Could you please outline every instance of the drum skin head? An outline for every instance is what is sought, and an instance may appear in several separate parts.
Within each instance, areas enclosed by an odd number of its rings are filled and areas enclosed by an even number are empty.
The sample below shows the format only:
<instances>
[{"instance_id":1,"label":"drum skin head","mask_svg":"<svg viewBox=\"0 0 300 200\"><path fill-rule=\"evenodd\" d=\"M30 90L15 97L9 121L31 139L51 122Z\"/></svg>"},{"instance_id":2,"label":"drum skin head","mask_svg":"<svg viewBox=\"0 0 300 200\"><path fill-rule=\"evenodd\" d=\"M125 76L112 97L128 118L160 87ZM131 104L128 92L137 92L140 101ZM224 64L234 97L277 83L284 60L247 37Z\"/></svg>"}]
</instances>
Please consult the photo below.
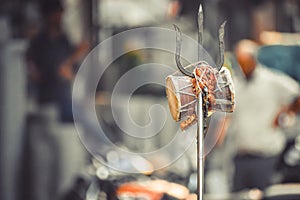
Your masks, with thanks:
<instances>
[{"instance_id":1,"label":"drum skin head","mask_svg":"<svg viewBox=\"0 0 300 200\"><path fill-rule=\"evenodd\" d=\"M175 93L175 88L170 77L167 77L166 82L166 93L167 95L169 108L172 116L175 121L178 122L180 118L180 112L178 110L180 102L179 102L177 97Z\"/></svg>"}]
</instances>

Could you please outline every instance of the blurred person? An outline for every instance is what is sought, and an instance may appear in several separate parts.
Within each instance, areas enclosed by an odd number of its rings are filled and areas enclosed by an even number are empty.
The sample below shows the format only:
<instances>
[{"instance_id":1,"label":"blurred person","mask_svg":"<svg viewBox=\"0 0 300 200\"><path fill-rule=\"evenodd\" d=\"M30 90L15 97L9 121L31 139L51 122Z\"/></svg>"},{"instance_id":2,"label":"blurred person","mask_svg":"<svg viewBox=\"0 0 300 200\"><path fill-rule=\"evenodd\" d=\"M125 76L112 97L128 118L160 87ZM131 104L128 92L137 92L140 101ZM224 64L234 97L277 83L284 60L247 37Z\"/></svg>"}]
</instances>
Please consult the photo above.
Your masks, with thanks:
<instances>
[{"instance_id":1,"label":"blurred person","mask_svg":"<svg viewBox=\"0 0 300 200\"><path fill-rule=\"evenodd\" d=\"M278 71L273 70L266 67L256 61L256 55L259 45L251 40L242 40L236 45L235 52L236 58L245 78L236 81L235 85L236 93L236 109L232 116L231 129L232 136L235 140L236 150L234 161L235 170L233 180L233 191L237 191L245 189L257 188L262 190L271 184L271 180L278 157L285 145L285 136L282 128L287 127L289 120L289 116L293 116L300 109L299 87L298 83L288 76Z\"/></svg>"},{"instance_id":2,"label":"blurred person","mask_svg":"<svg viewBox=\"0 0 300 200\"><path fill-rule=\"evenodd\" d=\"M32 126L29 137L30 149L29 153L31 158L29 162L29 183L32 189L29 193L31 199L45 200L52 199L57 199L60 193L68 187L68 185L77 174L84 163L85 156L85 152L76 134L75 128L73 124L71 89L76 65L87 54L89 47L88 42L83 41L76 48L70 43L68 38L62 28L62 19L64 11L62 3L58 0L47 0L42 2L41 7L41 12L43 19L43 23L41 29L37 35L33 37L29 44L27 53L28 71L30 77L30 81L34 90L34 97L38 107L35 113L36 120L28 126Z\"/></svg>"},{"instance_id":3,"label":"blurred person","mask_svg":"<svg viewBox=\"0 0 300 200\"><path fill-rule=\"evenodd\" d=\"M41 12L43 16L43 26L41 30L31 41L27 53L27 57L29 69L29 73L32 81L36 88L37 102L41 107L55 107L55 109L59 110L60 119L67 122L72 121L71 98L71 82L74 76L74 65L85 56L89 48L88 42L84 41L79 44L76 49L69 41L61 26L62 22L63 11L64 11L62 3L58 0L46 0L41 6Z\"/></svg>"}]
</instances>

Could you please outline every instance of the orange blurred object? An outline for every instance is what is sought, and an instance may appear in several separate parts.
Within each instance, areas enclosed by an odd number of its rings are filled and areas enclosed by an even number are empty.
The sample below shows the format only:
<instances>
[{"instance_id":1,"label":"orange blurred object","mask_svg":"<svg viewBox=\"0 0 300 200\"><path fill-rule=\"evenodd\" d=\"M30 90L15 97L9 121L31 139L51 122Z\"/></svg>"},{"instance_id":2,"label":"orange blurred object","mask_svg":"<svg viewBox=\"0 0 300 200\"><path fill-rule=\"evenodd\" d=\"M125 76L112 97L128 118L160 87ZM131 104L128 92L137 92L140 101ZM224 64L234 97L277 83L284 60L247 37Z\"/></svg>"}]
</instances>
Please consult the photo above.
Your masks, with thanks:
<instances>
[{"instance_id":1,"label":"orange blurred object","mask_svg":"<svg viewBox=\"0 0 300 200\"><path fill-rule=\"evenodd\" d=\"M143 197L150 200L159 200L161 199L163 195L163 191L159 191L151 189L152 188L148 186L137 182L129 182L131 183L126 183L122 185L118 188L116 193L117 193L118 198L122 199L122 197L132 197L134 198Z\"/></svg>"},{"instance_id":2,"label":"orange blurred object","mask_svg":"<svg viewBox=\"0 0 300 200\"><path fill-rule=\"evenodd\" d=\"M162 195L167 194L178 199L186 199L189 195L189 190L184 186L180 185L176 183L172 183L167 181L158 179L159 180L152 180L141 182L134 182L126 183L120 186L117 190L117 195L120 199L128 197L134 198L143 197L150 200L159 200L164 196Z\"/></svg>"}]
</instances>

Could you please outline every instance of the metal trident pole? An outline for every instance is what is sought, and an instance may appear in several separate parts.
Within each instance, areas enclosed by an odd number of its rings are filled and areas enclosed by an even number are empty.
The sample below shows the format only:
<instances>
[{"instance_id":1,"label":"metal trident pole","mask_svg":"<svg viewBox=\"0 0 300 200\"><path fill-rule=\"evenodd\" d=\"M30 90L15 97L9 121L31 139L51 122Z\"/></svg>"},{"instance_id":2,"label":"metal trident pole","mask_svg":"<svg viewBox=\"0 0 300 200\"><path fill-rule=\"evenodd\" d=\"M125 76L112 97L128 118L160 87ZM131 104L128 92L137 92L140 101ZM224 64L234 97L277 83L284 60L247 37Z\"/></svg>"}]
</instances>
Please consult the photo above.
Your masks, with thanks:
<instances>
[{"instance_id":1,"label":"metal trident pole","mask_svg":"<svg viewBox=\"0 0 300 200\"><path fill-rule=\"evenodd\" d=\"M199 94L197 104L197 117L198 115L197 124L197 180L198 200L203 200L204 186L204 137L203 114L203 101L202 96L203 95Z\"/></svg>"},{"instance_id":2,"label":"metal trident pole","mask_svg":"<svg viewBox=\"0 0 300 200\"><path fill-rule=\"evenodd\" d=\"M200 92L198 96L197 106L197 180L198 200L203 200L204 186L204 125L203 98ZM181 37L181 32L178 26L177 27L174 23L174 27L176 32L176 50L175 59L178 69L186 76L193 78L197 78L193 73L185 69L182 65L180 61L180 54L182 38ZM198 14L198 60L202 60L203 46L203 37L204 33L203 30L204 16L202 6L200 3ZM219 44L220 58L216 68L219 71L223 65L224 59L224 29L226 22L226 20L221 26L219 30Z\"/></svg>"},{"instance_id":3,"label":"metal trident pole","mask_svg":"<svg viewBox=\"0 0 300 200\"><path fill-rule=\"evenodd\" d=\"M203 103L202 94L198 94L197 109L197 117L198 115L197 124L197 184L198 196L198 200L203 200L204 186L204 135L203 114ZM198 60L201 60L202 53L203 37L203 28L204 18L203 14L202 5L200 4L198 12Z\"/></svg>"}]
</instances>

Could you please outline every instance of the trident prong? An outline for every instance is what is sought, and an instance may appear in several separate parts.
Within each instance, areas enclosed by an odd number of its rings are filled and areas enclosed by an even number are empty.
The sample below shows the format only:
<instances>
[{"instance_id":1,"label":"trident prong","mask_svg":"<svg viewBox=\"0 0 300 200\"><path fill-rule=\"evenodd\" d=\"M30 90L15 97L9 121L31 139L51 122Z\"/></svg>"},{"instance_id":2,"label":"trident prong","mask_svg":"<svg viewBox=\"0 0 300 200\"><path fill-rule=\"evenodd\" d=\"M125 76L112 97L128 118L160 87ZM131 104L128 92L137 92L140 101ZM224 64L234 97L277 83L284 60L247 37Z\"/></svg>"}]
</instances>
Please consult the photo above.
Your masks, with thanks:
<instances>
[{"instance_id":1,"label":"trident prong","mask_svg":"<svg viewBox=\"0 0 300 200\"><path fill-rule=\"evenodd\" d=\"M180 61L180 55L182 39L181 32L179 28L179 27L174 24L172 25L174 26L176 33L176 49L175 60L178 68L184 75L194 78L194 74L185 69L182 65Z\"/></svg>"},{"instance_id":2,"label":"trident prong","mask_svg":"<svg viewBox=\"0 0 300 200\"><path fill-rule=\"evenodd\" d=\"M224 59L225 47L224 38L225 30L225 26L227 21L224 21L221 25L219 29L219 63L218 61L217 68L219 72L222 67L224 63Z\"/></svg>"},{"instance_id":3,"label":"trident prong","mask_svg":"<svg viewBox=\"0 0 300 200\"><path fill-rule=\"evenodd\" d=\"M174 24L173 23L176 33L176 50L175 59L178 69L185 75L194 78L194 74L187 70L183 67L180 61L180 55L182 39L182 34L178 26ZM224 63L225 45L224 38L226 21L224 21L221 25L219 29L219 55L218 62L216 67L218 71L220 71ZM200 3L198 14L198 58L199 62L201 60L203 40L203 30L204 16L202 6Z\"/></svg>"}]
</instances>

